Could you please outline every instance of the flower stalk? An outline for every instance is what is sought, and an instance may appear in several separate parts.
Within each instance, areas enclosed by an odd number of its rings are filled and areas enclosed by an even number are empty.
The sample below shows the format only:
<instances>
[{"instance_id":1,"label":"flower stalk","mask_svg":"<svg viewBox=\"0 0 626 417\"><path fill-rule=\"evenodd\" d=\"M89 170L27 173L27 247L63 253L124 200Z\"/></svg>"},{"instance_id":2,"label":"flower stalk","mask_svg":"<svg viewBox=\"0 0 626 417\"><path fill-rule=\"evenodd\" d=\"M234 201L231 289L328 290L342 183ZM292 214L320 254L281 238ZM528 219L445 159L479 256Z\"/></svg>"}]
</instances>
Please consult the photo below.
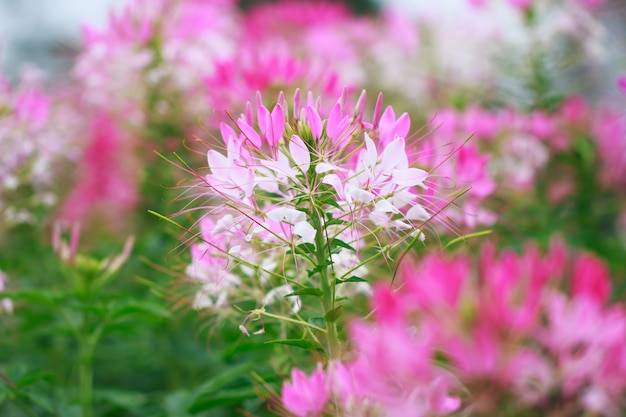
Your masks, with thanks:
<instances>
[{"instance_id":1,"label":"flower stalk","mask_svg":"<svg viewBox=\"0 0 626 417\"><path fill-rule=\"evenodd\" d=\"M335 308L335 279L332 266L332 261L330 257L330 250L326 236L326 229L324 226L324 221L318 210L314 208L312 211L314 213L313 222L316 226L316 235L315 239L316 247L316 260L319 271L320 279L320 284L322 291L322 304L326 325L327 353L329 361L340 357L340 342L338 336L336 322L336 317L331 317Z\"/></svg>"}]
</instances>

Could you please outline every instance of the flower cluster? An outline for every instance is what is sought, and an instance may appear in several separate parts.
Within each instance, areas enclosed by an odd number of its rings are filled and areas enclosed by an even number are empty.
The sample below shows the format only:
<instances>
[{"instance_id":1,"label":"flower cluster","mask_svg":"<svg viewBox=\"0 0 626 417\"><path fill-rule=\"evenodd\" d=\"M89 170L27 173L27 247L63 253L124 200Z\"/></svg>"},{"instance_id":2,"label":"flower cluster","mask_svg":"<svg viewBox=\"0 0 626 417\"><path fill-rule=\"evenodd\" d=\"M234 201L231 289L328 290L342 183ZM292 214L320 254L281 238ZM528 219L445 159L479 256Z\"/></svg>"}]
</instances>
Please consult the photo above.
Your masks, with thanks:
<instances>
[{"instance_id":1,"label":"flower cluster","mask_svg":"<svg viewBox=\"0 0 626 417\"><path fill-rule=\"evenodd\" d=\"M55 186L55 175L59 170L59 162L69 161L76 157L77 151L71 147L75 142L74 138L65 136L64 126L71 124L74 117L68 114L61 108L53 107L52 97L42 90L42 75L34 69L28 69L23 72L20 82L16 87L12 87L6 80L0 79L0 164L0 228L17 223L32 222L38 220L35 212L38 207L51 207L57 202L57 190Z\"/></svg>"},{"instance_id":2,"label":"flower cluster","mask_svg":"<svg viewBox=\"0 0 626 417\"><path fill-rule=\"evenodd\" d=\"M447 393L464 385L466 407L481 415L500 415L504 404L514 405L517 415L580 415L585 412L616 417L623 408L626 389L626 311L623 305L607 305L611 287L607 267L595 257L583 254L566 263L564 247L555 244L548 255L542 257L535 248L528 248L520 255L508 251L498 257L491 245L484 248L478 267L474 268L469 257L431 255L417 265L404 264L397 290L383 283L375 287L372 303L374 323L352 322L349 334L353 346L352 359L344 363L330 362L325 371L318 369L308 378L299 370L293 369L291 383L284 384L282 396L284 406L297 416L320 415L324 410L330 415L369 415L367 410L376 410L383 415L413 416L442 415L460 408L461 400Z\"/></svg>"},{"instance_id":3,"label":"flower cluster","mask_svg":"<svg viewBox=\"0 0 626 417\"><path fill-rule=\"evenodd\" d=\"M84 103L99 108L105 108L111 113L125 118L128 124L136 126L148 123L154 118L163 119L183 118L192 124L197 117L210 111L206 104L206 99L201 93L203 76L214 68L214 61L220 57L229 54L233 47L230 33L235 26L234 16L235 6L232 1L211 1L197 0L181 2L135 0L119 12L111 14L108 27L101 31L88 26L83 27L84 50L78 58L73 70L73 75L81 86Z\"/></svg>"},{"instance_id":4,"label":"flower cluster","mask_svg":"<svg viewBox=\"0 0 626 417\"><path fill-rule=\"evenodd\" d=\"M578 68L582 73L591 68L601 72L608 59L610 47L606 42L606 33L595 11L603 0L509 0L441 0L435 3L425 0L404 1L400 0L386 0L385 5L390 9L412 18L408 28L419 28L418 42L412 53L386 55L388 66L393 67L399 81L394 85L384 77L386 91L392 90L401 100L426 110L447 105L479 100L489 104L505 102L526 107L536 104L536 89L532 82L538 61L557 74L551 82L552 94L582 93L580 79L571 76ZM568 64L564 65L562 53L564 43L569 52ZM375 78L367 82L378 88Z\"/></svg>"},{"instance_id":5,"label":"flower cluster","mask_svg":"<svg viewBox=\"0 0 626 417\"><path fill-rule=\"evenodd\" d=\"M452 258L430 256L417 266L405 264L399 289L394 293L386 287L379 290L377 296L391 298L393 309L419 318L415 325L435 329L435 340L454 373L467 387L474 409L488 415L497 411L505 399L516 404L516 409L547 414L562 412L568 415L577 415L585 411L612 416L621 408L626 387L626 312L621 305L607 306L611 286L606 265L591 255L580 255L567 262L563 247L555 244L548 254L542 257L535 248L529 247L520 255L507 251L497 258L493 247L484 246L478 268L472 268L470 258L460 256Z\"/></svg>"},{"instance_id":6,"label":"flower cluster","mask_svg":"<svg viewBox=\"0 0 626 417\"><path fill-rule=\"evenodd\" d=\"M319 100L309 94L305 99L296 91L291 109L282 93L273 108L264 107L260 95L255 106L248 102L247 111L238 118L236 130L225 124L220 125L225 153L212 149L207 154L209 173L188 191L194 198L194 204L204 211L201 226L203 242L192 247L193 264L188 270L189 275L204 282L203 291L217 295L212 301L195 301L197 306L220 305L226 302L224 291L240 282L233 272L236 267L247 277L257 276L262 286L273 274L291 285L303 286L304 282L297 277L307 274L307 269L332 262L337 280L342 281L367 271L357 255L366 252L368 244L390 249L424 237L422 227L433 214L423 191L428 189L428 173L417 166L420 161L408 155L405 140L411 124L407 114L396 117L390 106L382 112L382 97L379 96L372 122L364 119L366 97L363 93L354 107L349 106L345 93L329 110L323 111Z\"/></svg>"},{"instance_id":7,"label":"flower cluster","mask_svg":"<svg viewBox=\"0 0 626 417\"><path fill-rule=\"evenodd\" d=\"M535 184L539 171L547 164L550 154L571 147L572 137L582 126L581 112L577 107L583 104L576 97L564 102L558 111L551 113L536 111L525 113L511 109L491 110L475 105L469 106L461 111L447 108L434 112L430 124L435 131L431 140L434 152L432 165L436 164L456 148L461 148L457 156L460 176L467 184L471 184L475 189L471 194L482 200L493 193L496 180L502 192L526 190ZM466 154L475 155L468 168L462 160L467 159Z\"/></svg>"},{"instance_id":8,"label":"flower cluster","mask_svg":"<svg viewBox=\"0 0 626 417\"><path fill-rule=\"evenodd\" d=\"M447 208L446 215L461 225L473 228L479 225L490 225L498 221L494 211L498 199L512 200L533 192L539 183L547 182L547 198L556 205L573 198L585 188L564 164L582 158L583 162L593 160L600 162L596 179L586 178L597 182L597 190L618 189L623 183L626 164L623 149L626 143L626 128L622 117L617 111L595 107L580 96L564 98L556 109L551 111L538 110L527 112L511 109L487 109L476 104L470 105L461 110L445 108L432 113L429 125L432 131L424 142L426 166L435 167L438 175L430 179L444 189L454 181L458 189L468 189L463 199L453 207Z\"/></svg>"},{"instance_id":9,"label":"flower cluster","mask_svg":"<svg viewBox=\"0 0 626 417\"><path fill-rule=\"evenodd\" d=\"M458 410L461 404L460 398L449 393L458 383L451 374L435 364L435 350L430 336L402 328L399 322L396 326L378 322L377 326L360 324L352 326L352 339L356 346L355 359L345 363L337 361L330 362L327 369L323 370L321 366L309 376L296 367L292 370L291 383L284 383L282 391L282 402L285 409L299 417L328 415L335 416L372 415L397 416L442 416Z\"/></svg>"}]
</instances>

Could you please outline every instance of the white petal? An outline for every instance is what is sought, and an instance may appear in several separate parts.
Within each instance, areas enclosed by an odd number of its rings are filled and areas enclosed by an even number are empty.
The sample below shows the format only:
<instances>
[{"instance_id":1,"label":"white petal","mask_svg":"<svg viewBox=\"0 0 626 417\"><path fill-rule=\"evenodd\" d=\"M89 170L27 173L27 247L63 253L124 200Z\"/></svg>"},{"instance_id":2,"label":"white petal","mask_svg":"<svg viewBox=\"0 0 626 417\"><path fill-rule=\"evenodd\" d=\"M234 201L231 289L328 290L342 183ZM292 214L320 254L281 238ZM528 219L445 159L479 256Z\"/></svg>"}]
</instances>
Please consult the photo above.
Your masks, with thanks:
<instances>
[{"instance_id":1,"label":"white petal","mask_svg":"<svg viewBox=\"0 0 626 417\"><path fill-rule=\"evenodd\" d=\"M272 210L267 213L267 217L277 222L285 222L294 225L304 220L306 216L304 212L289 208L279 207Z\"/></svg>"},{"instance_id":2,"label":"white petal","mask_svg":"<svg viewBox=\"0 0 626 417\"><path fill-rule=\"evenodd\" d=\"M390 202L385 199L382 199L375 203L375 211L387 213L399 213L398 209L393 206Z\"/></svg>"},{"instance_id":3,"label":"white petal","mask_svg":"<svg viewBox=\"0 0 626 417\"><path fill-rule=\"evenodd\" d=\"M335 174L330 174L325 176L322 182L325 184L328 184L334 187L337 194L340 199L345 199L344 188L343 184L340 178Z\"/></svg>"},{"instance_id":4,"label":"white petal","mask_svg":"<svg viewBox=\"0 0 626 417\"><path fill-rule=\"evenodd\" d=\"M311 243L315 242L316 231L309 223L305 221L301 221L294 225L293 234L301 237L303 242Z\"/></svg>"},{"instance_id":5,"label":"white petal","mask_svg":"<svg viewBox=\"0 0 626 417\"><path fill-rule=\"evenodd\" d=\"M346 196L346 200L350 202L354 201L361 202L367 204L374 200L375 195L368 191L359 188L351 184L347 184L345 192Z\"/></svg>"},{"instance_id":6,"label":"white petal","mask_svg":"<svg viewBox=\"0 0 626 417\"><path fill-rule=\"evenodd\" d=\"M296 135L292 135L291 140L289 144L289 150L293 159L303 172L306 173L309 168L311 159L309 151L305 143Z\"/></svg>"},{"instance_id":7,"label":"white petal","mask_svg":"<svg viewBox=\"0 0 626 417\"><path fill-rule=\"evenodd\" d=\"M393 170L393 182L398 185L402 187L420 186L426 188L423 183L428 176L428 172L421 169L415 168L407 168L409 169L397 170Z\"/></svg>"},{"instance_id":8,"label":"white petal","mask_svg":"<svg viewBox=\"0 0 626 417\"><path fill-rule=\"evenodd\" d=\"M344 171L346 170L342 168L328 163L323 163L323 162L316 165L316 173L318 173L319 174L337 170L340 171Z\"/></svg>"},{"instance_id":9,"label":"white petal","mask_svg":"<svg viewBox=\"0 0 626 417\"><path fill-rule=\"evenodd\" d=\"M411 220L422 221L420 222L426 221L431 218L430 217L430 216L423 206L417 204L412 207L409 210L406 215L407 219Z\"/></svg>"},{"instance_id":10,"label":"white petal","mask_svg":"<svg viewBox=\"0 0 626 417\"><path fill-rule=\"evenodd\" d=\"M377 226L387 226L390 220L389 215L385 213L377 211L373 211L369 214L368 218Z\"/></svg>"},{"instance_id":11,"label":"white petal","mask_svg":"<svg viewBox=\"0 0 626 417\"><path fill-rule=\"evenodd\" d=\"M375 144L374 143L367 133L364 134L366 146L365 154L364 152L363 157L363 161L368 169L373 169L377 162L378 156Z\"/></svg>"},{"instance_id":12,"label":"white petal","mask_svg":"<svg viewBox=\"0 0 626 417\"><path fill-rule=\"evenodd\" d=\"M418 195L411 193L407 191L401 191L396 193L388 199L395 207L400 209L409 204L413 203L413 202Z\"/></svg>"},{"instance_id":13,"label":"white petal","mask_svg":"<svg viewBox=\"0 0 626 417\"><path fill-rule=\"evenodd\" d=\"M228 181L229 177L229 171L233 165L231 161L223 155L213 150L209 150L207 154L207 160L212 173L215 177L223 181Z\"/></svg>"},{"instance_id":14,"label":"white petal","mask_svg":"<svg viewBox=\"0 0 626 417\"><path fill-rule=\"evenodd\" d=\"M386 146L383 152L381 160L381 165L384 172L387 172L397 167L398 165L403 163L406 158L405 143L404 139L400 137L396 137L393 141Z\"/></svg>"}]
</instances>

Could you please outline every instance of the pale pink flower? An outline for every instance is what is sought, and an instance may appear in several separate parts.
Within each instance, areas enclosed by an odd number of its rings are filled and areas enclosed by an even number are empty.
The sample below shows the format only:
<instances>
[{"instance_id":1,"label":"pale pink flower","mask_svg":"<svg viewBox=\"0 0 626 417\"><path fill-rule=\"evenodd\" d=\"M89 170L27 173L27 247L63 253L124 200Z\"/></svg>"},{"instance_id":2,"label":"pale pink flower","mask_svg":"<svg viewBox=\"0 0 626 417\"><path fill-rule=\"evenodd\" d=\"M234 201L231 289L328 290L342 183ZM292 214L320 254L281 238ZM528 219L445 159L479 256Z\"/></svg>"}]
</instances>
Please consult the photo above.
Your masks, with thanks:
<instances>
[{"instance_id":1,"label":"pale pink flower","mask_svg":"<svg viewBox=\"0 0 626 417\"><path fill-rule=\"evenodd\" d=\"M33 68L26 68L20 75L20 79L14 87L0 76L0 147L0 229L20 223L38 222L36 207L48 209L55 206L58 200L59 180L63 166L70 164L77 155L77 139L73 130L74 123L78 116L69 111L69 106L64 101L64 91L48 92L43 89L43 75Z\"/></svg>"},{"instance_id":2,"label":"pale pink flower","mask_svg":"<svg viewBox=\"0 0 626 417\"><path fill-rule=\"evenodd\" d=\"M223 145L221 150L211 149L206 153L210 173L198 176L198 182L190 187L187 195L195 200L186 211L207 210L201 226L229 219L240 231L229 236L226 228L215 226L210 234L203 232L203 242L192 250L193 262L206 268L216 263L246 281L241 287L258 289L264 294L266 285L283 286L275 277L282 275L263 268L260 280L248 271L270 259L269 265L283 264L283 273L296 280L303 279L307 260L300 258L295 248L301 245L316 247L319 243L318 209L324 212L323 222L333 223L324 227L324 240L342 242L341 251L334 247L330 257L336 265L332 272L341 280L354 276L363 276L367 269L360 265L359 251L364 242L382 242L379 236L374 236L372 229L384 230L388 235L384 244L396 245L409 239L424 239L420 227L433 216L429 200L424 194L429 173L419 167L419 153L409 154L402 135L407 135L410 123L406 114L396 117L391 107L382 112L382 96L378 100L373 121L364 121L365 93L351 109L345 92L328 111L323 110L322 101L311 94L303 98L298 89L290 106L282 93L273 107L264 107L260 93L255 104L247 103L245 112L236 119L236 128L220 124ZM372 293L368 283L342 283L338 294ZM198 247L210 258L202 261ZM237 292L237 288L227 285L226 292ZM320 205L312 204L321 196L325 197Z\"/></svg>"}]
</instances>

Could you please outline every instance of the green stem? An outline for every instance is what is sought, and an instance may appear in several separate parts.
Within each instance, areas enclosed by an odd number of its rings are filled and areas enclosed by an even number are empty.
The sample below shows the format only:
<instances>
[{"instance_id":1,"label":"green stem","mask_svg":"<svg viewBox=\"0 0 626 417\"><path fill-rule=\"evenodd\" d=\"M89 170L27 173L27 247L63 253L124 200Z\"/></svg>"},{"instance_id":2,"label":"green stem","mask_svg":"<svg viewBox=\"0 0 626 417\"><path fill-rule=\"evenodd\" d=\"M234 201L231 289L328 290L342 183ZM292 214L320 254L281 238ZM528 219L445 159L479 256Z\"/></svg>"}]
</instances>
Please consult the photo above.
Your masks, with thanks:
<instances>
[{"instance_id":1,"label":"green stem","mask_svg":"<svg viewBox=\"0 0 626 417\"><path fill-rule=\"evenodd\" d=\"M313 208L313 212L315 215L314 221L316 228L315 245L316 243L316 262L319 269L322 292L322 302L327 330L326 334L327 342L327 348L329 359L338 359L340 356L340 346L335 319L330 320L326 315L335 308L335 284L330 266L330 251L325 236L324 220L317 209Z\"/></svg>"},{"instance_id":2,"label":"green stem","mask_svg":"<svg viewBox=\"0 0 626 417\"><path fill-rule=\"evenodd\" d=\"M306 326L324 333L326 333L326 329L320 327L304 321L300 320L296 320L289 317L282 316L274 314L267 312L263 309L255 309L250 312L256 315L261 315L276 319L282 321L288 322L295 323L299 325Z\"/></svg>"},{"instance_id":3,"label":"green stem","mask_svg":"<svg viewBox=\"0 0 626 417\"><path fill-rule=\"evenodd\" d=\"M79 401L81 409L81 413L82 417L91 417L93 414L93 359L98 337L97 333L92 335L89 317L89 315L86 311L83 315L83 320L79 340Z\"/></svg>"}]
</instances>

